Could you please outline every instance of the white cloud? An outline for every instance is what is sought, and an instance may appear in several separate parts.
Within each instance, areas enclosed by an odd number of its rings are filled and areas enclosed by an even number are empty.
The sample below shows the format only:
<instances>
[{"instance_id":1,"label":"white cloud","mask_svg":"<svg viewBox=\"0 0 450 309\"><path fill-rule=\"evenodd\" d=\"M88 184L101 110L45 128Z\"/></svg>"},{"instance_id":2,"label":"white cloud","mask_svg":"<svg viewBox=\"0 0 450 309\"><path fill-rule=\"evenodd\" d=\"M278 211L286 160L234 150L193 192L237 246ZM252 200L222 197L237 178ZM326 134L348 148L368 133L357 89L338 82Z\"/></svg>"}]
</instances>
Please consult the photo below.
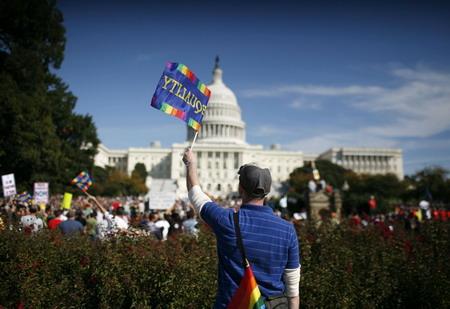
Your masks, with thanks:
<instances>
[{"instance_id":1,"label":"white cloud","mask_svg":"<svg viewBox=\"0 0 450 309\"><path fill-rule=\"evenodd\" d=\"M280 127L269 125L264 125L259 127L255 127L253 131L252 129L251 135L258 137L281 135L283 135L289 134L293 131L285 129L281 129Z\"/></svg>"},{"instance_id":2,"label":"white cloud","mask_svg":"<svg viewBox=\"0 0 450 309\"><path fill-rule=\"evenodd\" d=\"M397 68L392 71L393 74L397 76L405 79L425 81L427 82L448 83L450 78L449 74L439 72L431 71L427 67L422 65L418 65L416 71L408 68Z\"/></svg>"},{"instance_id":3,"label":"white cloud","mask_svg":"<svg viewBox=\"0 0 450 309\"><path fill-rule=\"evenodd\" d=\"M317 85L289 85L267 90L249 90L244 92L247 97L276 97L302 94L302 99L295 99L287 106L293 109L312 109L320 107L309 102L318 102L318 98L333 97L333 100L327 100L331 104L344 103L350 108L371 113L374 118L389 119L390 124L371 125L361 129L366 135L392 138L399 137L425 137L434 135L450 128L450 74L433 71L420 64L416 69L397 67L391 70L389 74L396 79L394 87L369 86L351 85L343 87L337 87Z\"/></svg>"},{"instance_id":4,"label":"white cloud","mask_svg":"<svg viewBox=\"0 0 450 309\"><path fill-rule=\"evenodd\" d=\"M361 94L367 95L380 93L383 89L379 87L371 86L359 86L355 85L344 87L316 86L314 85L289 85L267 90L267 89L262 90L260 89L251 89L242 92L245 97L277 97L282 95L297 94L307 95L328 96L362 95Z\"/></svg>"},{"instance_id":5,"label":"white cloud","mask_svg":"<svg viewBox=\"0 0 450 309\"><path fill-rule=\"evenodd\" d=\"M437 138L433 139L420 139L402 142L402 148L406 150L432 149L439 150L443 150L450 149L450 138ZM450 154L446 159L450 160Z\"/></svg>"},{"instance_id":6,"label":"white cloud","mask_svg":"<svg viewBox=\"0 0 450 309\"><path fill-rule=\"evenodd\" d=\"M287 86L278 88L276 91L281 94L286 93L295 93L307 95L330 96L360 95L361 94L367 95L372 94L376 94L382 91L382 88L370 86L368 87L354 85L345 87L335 87L319 86L308 85L304 86Z\"/></svg>"},{"instance_id":7,"label":"white cloud","mask_svg":"<svg viewBox=\"0 0 450 309\"><path fill-rule=\"evenodd\" d=\"M368 131L385 136L410 137L424 137L433 135L448 129L450 126L448 115L450 115L450 74L445 74L428 71L415 71L408 69L397 69L392 73L404 79L401 87L389 89L385 88L378 96L367 97L364 101L360 101L354 104L355 107L373 112L389 112L394 116L394 120L391 125L380 127L368 128Z\"/></svg>"},{"instance_id":8,"label":"white cloud","mask_svg":"<svg viewBox=\"0 0 450 309\"><path fill-rule=\"evenodd\" d=\"M303 99L295 99L290 103L288 107L295 110L307 110L305 109L319 110L322 108L322 104L316 101L307 100Z\"/></svg>"}]
</instances>

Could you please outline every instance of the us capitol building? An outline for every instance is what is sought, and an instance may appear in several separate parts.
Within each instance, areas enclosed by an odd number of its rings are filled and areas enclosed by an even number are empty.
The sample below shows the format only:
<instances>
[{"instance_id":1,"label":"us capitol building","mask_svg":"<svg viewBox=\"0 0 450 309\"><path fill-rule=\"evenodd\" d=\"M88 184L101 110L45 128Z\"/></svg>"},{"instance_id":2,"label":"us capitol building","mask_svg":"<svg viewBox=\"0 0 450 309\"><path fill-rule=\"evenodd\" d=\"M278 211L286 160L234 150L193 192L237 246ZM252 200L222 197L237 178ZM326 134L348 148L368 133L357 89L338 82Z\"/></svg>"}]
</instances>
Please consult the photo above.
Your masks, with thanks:
<instances>
[{"instance_id":1,"label":"us capitol building","mask_svg":"<svg viewBox=\"0 0 450 309\"><path fill-rule=\"evenodd\" d=\"M216 64L213 73L212 82L208 87L211 91L211 95L194 148L198 160L197 165L202 188L211 195L215 197L228 197L237 191L238 180L237 171L241 165L251 162L256 162L270 169L273 181L272 195L279 195L278 191L281 187L281 183L287 180L292 171L308 162L318 159L328 159L334 163L359 173L383 174L392 173L403 179L403 155L401 149L383 148L361 148L345 147L333 148L319 155L305 154L301 151L282 151L279 145L275 144L268 149L264 149L262 145L251 145L246 142L246 125L242 118L242 112L235 95L224 83L222 77L223 73L216 58ZM187 140L182 143L174 143L169 149L161 148L160 142L152 142L149 148L130 148L126 150L114 150L100 144L95 159L95 164L101 167L112 166L123 172L131 173L137 163L144 163L148 172L146 183L150 190L149 194L156 192L172 192L179 197L187 197L185 174L186 169L181 159L186 148L190 147L195 134L193 128L187 127Z\"/></svg>"}]
</instances>

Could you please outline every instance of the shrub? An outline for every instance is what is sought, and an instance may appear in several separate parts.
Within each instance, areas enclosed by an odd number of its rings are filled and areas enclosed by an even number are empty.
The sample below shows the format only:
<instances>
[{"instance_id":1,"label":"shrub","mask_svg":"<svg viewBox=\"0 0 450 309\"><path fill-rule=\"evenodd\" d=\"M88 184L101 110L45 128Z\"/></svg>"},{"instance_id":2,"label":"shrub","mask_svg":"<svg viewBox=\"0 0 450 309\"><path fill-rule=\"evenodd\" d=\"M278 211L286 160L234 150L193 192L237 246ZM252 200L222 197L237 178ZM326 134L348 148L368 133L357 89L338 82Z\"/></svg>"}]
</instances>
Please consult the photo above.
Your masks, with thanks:
<instances>
[{"instance_id":1,"label":"shrub","mask_svg":"<svg viewBox=\"0 0 450 309\"><path fill-rule=\"evenodd\" d=\"M441 222L437 221L424 224L420 232L405 231L398 226L395 227L395 232L383 224L363 229L345 224L337 225L318 225L311 223L297 227L301 252L302 276L300 288L302 307L307 308L327 307L350 308L395 308L414 307L447 308L450 304L450 291L448 287L450 280L450 222Z\"/></svg>"},{"instance_id":2,"label":"shrub","mask_svg":"<svg viewBox=\"0 0 450 309\"><path fill-rule=\"evenodd\" d=\"M148 237L136 237L132 238L121 236L114 237L107 241L91 241L85 237L68 238L60 234L44 231L31 235L9 230L0 231L0 259L2 263L0 269L0 307L14 308L22 301L27 308L210 308L215 300L217 264L214 234L207 231L201 232L198 240L185 235L181 235L164 243L156 241Z\"/></svg>"},{"instance_id":3,"label":"shrub","mask_svg":"<svg viewBox=\"0 0 450 309\"><path fill-rule=\"evenodd\" d=\"M85 237L67 238L60 234L44 231L30 235L11 230L0 231L0 307L16 308L21 301L25 308L212 308L216 293L217 257L214 234L203 225L197 239L182 234L165 242L158 242L147 237L131 237L117 236L105 241L91 241ZM345 308L402 308L413 307L446 308L450 306L450 269L449 265L450 249L450 222L435 221L423 224L418 231L406 231L397 225L393 231L383 224L365 228L359 228L343 223L339 225L308 223L296 223L301 254L302 274L300 289L302 308L328 307Z\"/></svg>"}]
</instances>

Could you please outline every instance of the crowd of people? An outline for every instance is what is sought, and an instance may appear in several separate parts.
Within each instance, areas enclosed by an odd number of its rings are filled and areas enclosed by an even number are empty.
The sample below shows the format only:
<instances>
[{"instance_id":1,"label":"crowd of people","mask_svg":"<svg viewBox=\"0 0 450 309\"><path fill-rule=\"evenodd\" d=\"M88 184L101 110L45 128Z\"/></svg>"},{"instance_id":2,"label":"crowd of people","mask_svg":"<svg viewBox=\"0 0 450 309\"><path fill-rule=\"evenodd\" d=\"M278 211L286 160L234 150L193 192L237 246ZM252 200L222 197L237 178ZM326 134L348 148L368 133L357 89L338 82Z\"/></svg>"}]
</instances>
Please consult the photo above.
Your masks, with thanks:
<instances>
[{"instance_id":1,"label":"crowd of people","mask_svg":"<svg viewBox=\"0 0 450 309\"><path fill-rule=\"evenodd\" d=\"M11 199L0 200L0 229L7 228L17 228L27 232L36 232L44 229L55 230L67 235L87 234L92 240L101 239L119 232L134 234L148 235L158 240L166 240L171 236L181 233L196 236L198 232L198 222L197 217L190 203L181 200L174 203L172 207L166 210L150 210L140 198L100 198L80 196L72 202L72 209L61 209L62 196L56 195L51 197L47 205L34 205L26 203L21 203L17 200ZM350 223L356 226L366 226L379 223L403 223L406 229L416 229L424 222L428 220L445 220L450 219L450 212L444 208L432 207L428 200L422 200L416 206L393 205L391 211L386 214L360 214L352 213L347 217ZM281 197L278 208L274 198L266 200L266 205L272 208L276 216L284 218L285 220L302 221L306 220L308 216L305 208L290 217ZM322 212L318 223L327 222L339 223L342 219L334 212ZM232 208L239 207L241 202L238 198L214 200L224 208Z\"/></svg>"},{"instance_id":2,"label":"crowd of people","mask_svg":"<svg viewBox=\"0 0 450 309\"><path fill-rule=\"evenodd\" d=\"M8 228L12 229L16 228L28 233L34 233L44 229L60 232L69 236L85 234L92 240L100 239L120 233L135 235L147 235L159 240L166 240L170 237L179 233L187 234L195 237L197 233L197 219L191 206L181 200L174 203L171 208L164 210L151 210L146 208L142 199L130 198L98 198L91 196L86 197L81 196L74 200L70 209L62 209L62 196L56 195L51 198L48 204L35 205L30 203L22 203L14 199L4 199L0 201L0 229Z\"/></svg>"}]
</instances>

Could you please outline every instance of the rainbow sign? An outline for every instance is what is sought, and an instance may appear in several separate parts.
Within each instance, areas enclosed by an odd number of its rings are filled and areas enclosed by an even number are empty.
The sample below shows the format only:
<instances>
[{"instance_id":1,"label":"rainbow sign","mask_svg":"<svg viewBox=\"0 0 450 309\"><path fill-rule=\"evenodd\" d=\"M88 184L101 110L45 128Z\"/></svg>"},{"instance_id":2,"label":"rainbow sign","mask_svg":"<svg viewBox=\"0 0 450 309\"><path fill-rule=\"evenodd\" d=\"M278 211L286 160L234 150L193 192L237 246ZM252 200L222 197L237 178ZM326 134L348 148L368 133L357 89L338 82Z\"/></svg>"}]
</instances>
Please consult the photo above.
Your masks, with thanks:
<instances>
[{"instance_id":1,"label":"rainbow sign","mask_svg":"<svg viewBox=\"0 0 450 309\"><path fill-rule=\"evenodd\" d=\"M88 188L92 185L93 182L92 179L88 173L89 172L83 171L72 180L72 184L76 185L78 187L84 192L86 192Z\"/></svg>"},{"instance_id":2,"label":"rainbow sign","mask_svg":"<svg viewBox=\"0 0 450 309\"><path fill-rule=\"evenodd\" d=\"M184 65L179 63L168 62L161 78L158 84L151 102L151 106L166 113L181 119L195 130L198 131L206 110L207 104L211 94L210 90L195 75L195 74Z\"/></svg>"},{"instance_id":3,"label":"rainbow sign","mask_svg":"<svg viewBox=\"0 0 450 309\"><path fill-rule=\"evenodd\" d=\"M32 203L32 199L31 194L26 191L16 195L18 196L15 197L22 203Z\"/></svg>"}]
</instances>

